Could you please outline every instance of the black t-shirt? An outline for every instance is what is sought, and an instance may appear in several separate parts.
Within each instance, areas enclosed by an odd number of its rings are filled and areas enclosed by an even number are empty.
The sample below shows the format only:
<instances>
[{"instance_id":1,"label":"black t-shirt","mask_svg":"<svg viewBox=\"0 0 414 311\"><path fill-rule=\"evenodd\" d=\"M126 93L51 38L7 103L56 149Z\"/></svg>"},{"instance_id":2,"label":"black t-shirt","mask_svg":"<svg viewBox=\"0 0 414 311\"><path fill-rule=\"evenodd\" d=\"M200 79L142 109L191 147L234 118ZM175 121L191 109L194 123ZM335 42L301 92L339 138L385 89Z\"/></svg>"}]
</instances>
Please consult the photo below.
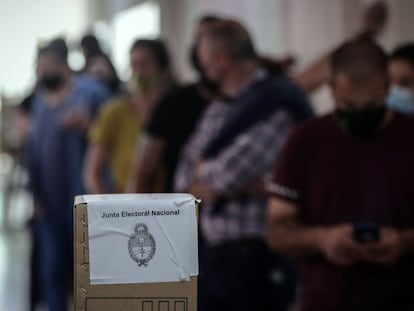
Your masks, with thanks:
<instances>
[{"instance_id":1,"label":"black t-shirt","mask_svg":"<svg viewBox=\"0 0 414 311\"><path fill-rule=\"evenodd\" d=\"M149 135L164 139L167 143L167 147L164 162L167 171L166 178L166 192L172 191L173 181L174 174L182 147L186 143L193 131L199 118L209 102L201 96L196 83L191 85L180 87L165 96L159 103L154 110L146 130Z\"/></svg>"},{"instance_id":2,"label":"black t-shirt","mask_svg":"<svg viewBox=\"0 0 414 311\"><path fill-rule=\"evenodd\" d=\"M296 202L298 206L298 217L303 224L316 226L321 225L327 226L344 223L369 222L392 226L399 229L414 228L414 196L412 184L414 173L414 145L411 141L414 130L414 118L396 113L390 124L365 141L347 134L340 128L333 114L308 122L292 133L279 157L271 191L275 195ZM411 310L414 306L414 293L412 287L414 276L414 265L413 256L408 254L394 265L387 267L378 267L361 264L344 268L332 264L322 258L310 258L302 263L303 278L302 297L303 310L359 310L355 306L364 306L363 310L397 310L393 304L410 305L404 310Z\"/></svg>"}]
</instances>

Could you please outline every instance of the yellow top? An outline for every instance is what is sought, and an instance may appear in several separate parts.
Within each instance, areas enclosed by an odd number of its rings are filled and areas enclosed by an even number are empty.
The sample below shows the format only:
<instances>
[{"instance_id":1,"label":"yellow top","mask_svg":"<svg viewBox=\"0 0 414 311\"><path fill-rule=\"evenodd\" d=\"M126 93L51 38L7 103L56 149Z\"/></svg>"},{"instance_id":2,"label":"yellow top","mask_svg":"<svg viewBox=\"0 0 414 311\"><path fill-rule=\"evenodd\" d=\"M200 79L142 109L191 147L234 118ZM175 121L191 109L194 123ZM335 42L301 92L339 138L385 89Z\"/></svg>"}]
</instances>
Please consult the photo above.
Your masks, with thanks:
<instances>
[{"instance_id":1,"label":"yellow top","mask_svg":"<svg viewBox=\"0 0 414 311\"><path fill-rule=\"evenodd\" d=\"M132 167L138 136L143 132L143 126L139 120L137 113L129 102L127 97L118 97L102 109L90 132L90 139L92 143L98 143L103 145L109 155L110 161L110 166L115 185L116 192L125 192Z\"/></svg>"}]
</instances>

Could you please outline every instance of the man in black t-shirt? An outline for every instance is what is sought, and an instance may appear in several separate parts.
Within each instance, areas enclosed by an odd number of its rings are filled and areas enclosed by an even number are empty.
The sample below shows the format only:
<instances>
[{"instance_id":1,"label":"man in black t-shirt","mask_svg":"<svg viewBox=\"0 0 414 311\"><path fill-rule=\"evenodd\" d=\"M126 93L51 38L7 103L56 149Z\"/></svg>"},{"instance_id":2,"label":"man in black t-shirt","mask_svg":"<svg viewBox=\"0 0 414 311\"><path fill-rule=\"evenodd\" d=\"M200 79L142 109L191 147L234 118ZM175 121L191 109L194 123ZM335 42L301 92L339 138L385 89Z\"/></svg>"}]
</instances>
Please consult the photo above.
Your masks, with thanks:
<instances>
[{"instance_id":1,"label":"man in black t-shirt","mask_svg":"<svg viewBox=\"0 0 414 311\"><path fill-rule=\"evenodd\" d=\"M140 152L137 156L130 181L129 189L131 192L150 193L160 189L158 182L159 170L163 169L165 173L161 175L165 178L165 182L161 189L165 192L172 192L172 182L181 149L190 136L199 118L210 101L214 98L215 90L215 85L207 79L199 63L196 46L199 39L202 36L206 29L219 20L216 16L206 16L200 19L195 44L191 50L191 61L194 68L199 74L199 81L190 85L179 87L166 96L158 103L153 112L148 124L145 132L138 143Z\"/></svg>"},{"instance_id":2,"label":"man in black t-shirt","mask_svg":"<svg viewBox=\"0 0 414 311\"><path fill-rule=\"evenodd\" d=\"M201 86L197 84L190 84L190 85L178 88L161 100L155 109L152 117L146 129L147 149L145 152L149 155L142 159L139 181L138 192L152 192L153 188L146 188L143 180L142 175L149 173L149 161L154 164L163 163L166 171L165 182L165 192L171 192L173 179L181 148L186 142L193 130L200 116L209 102L207 98L203 97L200 93ZM154 157L158 155L159 162Z\"/></svg>"}]
</instances>

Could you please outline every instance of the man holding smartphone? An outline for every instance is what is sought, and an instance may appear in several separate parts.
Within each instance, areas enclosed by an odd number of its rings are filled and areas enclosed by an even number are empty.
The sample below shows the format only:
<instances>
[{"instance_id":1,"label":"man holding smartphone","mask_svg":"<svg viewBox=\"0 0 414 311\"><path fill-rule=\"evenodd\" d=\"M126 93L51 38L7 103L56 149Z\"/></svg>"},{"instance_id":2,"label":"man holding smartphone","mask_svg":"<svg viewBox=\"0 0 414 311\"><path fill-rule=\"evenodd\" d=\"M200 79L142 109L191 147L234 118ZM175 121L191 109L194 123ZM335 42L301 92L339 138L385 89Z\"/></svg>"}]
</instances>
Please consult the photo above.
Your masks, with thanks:
<instances>
[{"instance_id":1,"label":"man holding smartphone","mask_svg":"<svg viewBox=\"0 0 414 311\"><path fill-rule=\"evenodd\" d=\"M414 144L409 142L414 131L414 119L389 110L384 104L388 91L387 56L373 41L360 39L346 43L335 51L331 58L332 80L332 91L336 106L334 113L308 122L293 132L279 158L273 181L269 188L272 198L269 205L268 242L273 249L300 259L302 264L302 281L300 305L302 311L353 310L414 310L414 291L412 287L414 279L414 198L411 181L414 175Z\"/></svg>"}]
</instances>

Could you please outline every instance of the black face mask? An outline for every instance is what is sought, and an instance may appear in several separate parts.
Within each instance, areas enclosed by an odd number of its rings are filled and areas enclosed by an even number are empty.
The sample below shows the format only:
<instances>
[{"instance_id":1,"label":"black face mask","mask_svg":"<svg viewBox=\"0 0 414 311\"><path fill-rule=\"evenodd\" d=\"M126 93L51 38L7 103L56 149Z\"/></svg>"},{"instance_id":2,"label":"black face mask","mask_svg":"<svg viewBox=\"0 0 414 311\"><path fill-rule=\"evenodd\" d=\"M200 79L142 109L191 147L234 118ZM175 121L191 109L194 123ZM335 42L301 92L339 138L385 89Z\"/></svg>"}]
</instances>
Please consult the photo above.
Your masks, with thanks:
<instances>
[{"instance_id":1,"label":"black face mask","mask_svg":"<svg viewBox=\"0 0 414 311\"><path fill-rule=\"evenodd\" d=\"M58 74L46 74L48 75L44 75L40 80L40 85L47 91L56 91L60 89L63 85L64 84L64 80L62 76Z\"/></svg>"},{"instance_id":2,"label":"black face mask","mask_svg":"<svg viewBox=\"0 0 414 311\"><path fill-rule=\"evenodd\" d=\"M337 114L340 125L348 132L352 135L358 138L368 138L374 134L380 125L384 118L386 111L385 105L380 107L372 108L368 108L363 110L350 112L342 111L337 111Z\"/></svg>"}]
</instances>

